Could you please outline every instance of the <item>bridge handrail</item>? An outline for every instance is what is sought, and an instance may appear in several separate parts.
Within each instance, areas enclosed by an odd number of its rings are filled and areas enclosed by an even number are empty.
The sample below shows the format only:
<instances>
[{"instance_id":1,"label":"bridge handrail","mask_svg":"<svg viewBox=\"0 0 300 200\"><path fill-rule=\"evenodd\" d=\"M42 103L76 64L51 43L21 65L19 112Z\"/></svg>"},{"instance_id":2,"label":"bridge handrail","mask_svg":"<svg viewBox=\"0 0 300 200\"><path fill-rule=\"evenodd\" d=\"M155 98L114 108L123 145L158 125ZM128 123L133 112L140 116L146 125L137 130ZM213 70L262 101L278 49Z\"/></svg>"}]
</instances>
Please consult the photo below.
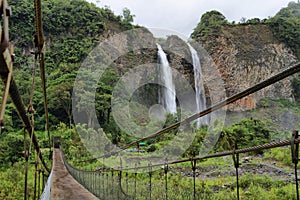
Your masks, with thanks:
<instances>
[{"instance_id":1,"label":"bridge handrail","mask_svg":"<svg viewBox=\"0 0 300 200\"><path fill-rule=\"evenodd\" d=\"M53 168L52 168L51 172L45 185L42 195L41 194L40 200L50 200L51 191L53 176Z\"/></svg>"}]
</instances>

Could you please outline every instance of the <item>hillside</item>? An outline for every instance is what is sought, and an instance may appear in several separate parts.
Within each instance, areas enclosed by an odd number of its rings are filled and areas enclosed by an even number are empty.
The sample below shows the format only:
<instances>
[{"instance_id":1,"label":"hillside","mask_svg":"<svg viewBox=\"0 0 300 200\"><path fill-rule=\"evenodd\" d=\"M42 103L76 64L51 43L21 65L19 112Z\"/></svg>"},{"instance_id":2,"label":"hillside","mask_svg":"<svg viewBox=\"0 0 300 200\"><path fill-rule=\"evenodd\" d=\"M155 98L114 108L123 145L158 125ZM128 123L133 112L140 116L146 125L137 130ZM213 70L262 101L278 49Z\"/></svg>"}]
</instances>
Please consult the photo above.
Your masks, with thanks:
<instances>
[{"instance_id":1,"label":"hillside","mask_svg":"<svg viewBox=\"0 0 300 200\"><path fill-rule=\"evenodd\" d=\"M96 130L86 130L86 124L77 124L76 129L73 124L72 101L72 91L77 73L83 61L97 44L109 37L138 27L131 24L133 17L128 9L122 16L116 16L108 7L100 8L83 0L44 0L42 4L45 45L48 99L50 115L51 136L62 136L65 154L69 162L79 168L94 169L105 164L97 161L85 162L81 161L91 159L91 155L82 143L77 130L81 130L95 134ZM288 7L283 9L273 18L263 20L253 19L237 24L229 23L223 15L217 11L205 13L192 35L193 39L204 47L212 59L203 59L204 78L211 81L205 85L208 105L220 100L216 83L221 80L210 79L211 66L212 60L216 64L223 82L226 96L230 96L248 87L273 75L299 60L300 29L299 4L291 3ZM263 144L270 141L290 138L290 130L299 128L300 108L297 101L300 101L300 80L298 76L294 76L248 97L228 107L226 127L220 131L220 139L210 153L234 149L233 144L238 141L241 148ZM116 146L130 143L137 138L128 134L113 120L111 100L114 87L121 77L134 67L147 63L156 64L158 57L155 42L161 42L170 64L183 75L194 88L194 73L191 54L187 44L177 36L170 36L166 39L157 39L146 29L141 29L147 36L142 42L149 44L153 47L130 51L116 59L100 79L96 89L95 102L96 116L110 142ZM293 196L293 177L289 149L275 149L274 151L254 152L254 159L241 172L251 174L243 178L243 195L251 199L266 193L273 197L277 195L282 199ZM23 127L11 102L8 102L5 118L6 123L0 135L0 177L2 181L0 188L0 199L21 199L24 180L25 163L23 154L24 144L31 145L27 136L24 143ZM16 60L14 64L14 77L27 107L32 85L34 58L32 54L35 28L34 21L33 2L29 0L15 0L10 2L13 12L10 21L10 37L15 47ZM234 172L231 160L224 158L197 162L198 174L197 185L205 196L207 192L212 199L221 199L230 194L227 198L235 197L234 177L228 177ZM159 86L144 85L134 92L130 109L134 122L142 127L150 121L149 108L158 98ZM40 79L36 78L34 91L35 131L45 156L51 158L48 141L45 136L45 123ZM170 168L174 191L178 189L190 189L187 183L191 180L190 163ZM168 133L151 139L144 144L143 153L147 155L163 147L176 136L175 130ZM189 158L201 148L209 128L204 126L197 130L192 123L190 127L195 135L194 141L181 157ZM127 52L126 46L135 47L131 42L140 35L129 34L114 40L118 47L113 53ZM162 127L166 127L178 121L178 117L168 113ZM135 74L133 85L138 85L150 74L146 72ZM33 185L34 165L30 165L29 184ZM90 113L84 113L78 107L74 108L84 119L88 118ZM252 177L253 168L261 166L258 177ZM89 104L94 96L89 93L83 104ZM273 181L271 168L281 180ZM141 154L129 151L137 161ZM208 184L203 182L202 178L210 178ZM80 89L85 95L88 90L84 87ZM158 174L156 181L161 181L163 177ZM29 162L34 163L34 151ZM269 177L262 180L262 173ZM278 163L278 167L273 166L274 161ZM230 186L224 186L224 179ZM140 180L145 181L143 173ZM263 184L254 187L257 182ZM186 92L184 87L181 96ZM29 193L34 193L31 188ZM285 187L290 190L284 191ZM46 162L51 163L50 159Z\"/></svg>"},{"instance_id":2,"label":"hillside","mask_svg":"<svg viewBox=\"0 0 300 200\"><path fill-rule=\"evenodd\" d=\"M278 37L278 33L274 25L276 18L262 21L255 19L249 20L244 23L234 24L230 24L222 14L216 11L212 11L202 15L202 20L195 29L192 35L196 41L201 42L218 67L221 76L224 81L227 97L242 91L251 86L281 71L298 61L297 56L297 50L291 46L289 42L283 39ZM294 89L291 82L294 79L291 77L241 100L228 108L235 110L242 110L255 108L257 103L264 98L279 98L294 99ZM206 18L210 19L205 21Z\"/></svg>"},{"instance_id":3,"label":"hillside","mask_svg":"<svg viewBox=\"0 0 300 200\"><path fill-rule=\"evenodd\" d=\"M82 62L93 48L102 40L114 34L133 28L133 26L122 16L117 16L108 8L99 8L94 5L83 0L46 0L42 2L43 25L45 38L45 64L47 76L47 87L49 99L50 119L52 124L58 124L60 121L69 124L71 120L71 96L73 84L77 72ZM15 51L16 59L14 64L15 72L15 78L19 83L21 93L24 97L25 105L29 100L29 89L31 86L31 77L34 57L31 53L33 50L33 42L35 29L34 26L34 13L32 1L26 0L17 0L10 3L13 13L10 19L10 38L15 47ZM42 122L43 111L41 106L40 97L41 93L40 87L36 87L36 98L33 102L37 112L37 122ZM13 126L20 126L16 114L13 110ZM43 124L37 123L37 129L43 129ZM37 86L40 80L38 79Z\"/></svg>"}]
</instances>

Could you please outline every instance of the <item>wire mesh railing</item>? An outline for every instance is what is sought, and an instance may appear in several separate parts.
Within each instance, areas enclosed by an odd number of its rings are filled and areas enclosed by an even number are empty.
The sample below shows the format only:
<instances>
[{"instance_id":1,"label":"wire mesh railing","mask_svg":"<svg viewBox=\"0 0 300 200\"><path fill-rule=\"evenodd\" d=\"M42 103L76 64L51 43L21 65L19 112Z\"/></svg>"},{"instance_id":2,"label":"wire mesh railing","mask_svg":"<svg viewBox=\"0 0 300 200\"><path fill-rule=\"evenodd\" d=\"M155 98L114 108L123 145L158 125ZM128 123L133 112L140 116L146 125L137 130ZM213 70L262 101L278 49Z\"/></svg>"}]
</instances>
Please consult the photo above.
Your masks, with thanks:
<instances>
[{"instance_id":1,"label":"wire mesh railing","mask_svg":"<svg viewBox=\"0 0 300 200\"><path fill-rule=\"evenodd\" d=\"M280 141L242 149L237 149L237 145L232 151L223 152L189 158L185 158L178 160L165 161L164 163L160 163L153 165L150 163L147 165L127 168L122 166L121 158L118 158L118 152L114 152L98 158L113 157L120 160L120 166L113 169L109 168L100 168L94 171L78 169L70 165L63 155L64 162L71 175L81 184L100 199L181 199L211 199L212 195L196 177L199 173L199 169L196 162L217 157L232 156L233 166L235 168L236 184L236 198L240 199L239 190L239 170L240 166L239 159L239 154L260 150L286 146L291 145L292 161L295 166L295 178L297 199L299 199L298 182L297 171L299 143L298 132L294 132L291 140ZM202 117L212 112L264 88L283 79L300 71L300 62L276 75L241 92L199 113L195 114L181 122L176 123L150 136L140 139L125 146L127 148L137 143L157 137L171 130L176 128L181 124L187 124L198 118ZM177 164L189 163L190 161L190 166L185 168L184 175L176 168ZM190 176L185 175L190 173Z\"/></svg>"},{"instance_id":2,"label":"wire mesh railing","mask_svg":"<svg viewBox=\"0 0 300 200\"><path fill-rule=\"evenodd\" d=\"M50 200L51 191L53 176L53 169L52 169L50 174L46 183L42 194L40 198L40 200Z\"/></svg>"},{"instance_id":3,"label":"wire mesh railing","mask_svg":"<svg viewBox=\"0 0 300 200\"><path fill-rule=\"evenodd\" d=\"M130 168L122 168L120 165L119 169L104 168L100 168L96 170L82 170L71 166L63 156L64 163L71 175L82 185L100 199L170 199L174 200L189 199L213 199L213 194L205 186L204 181L198 178L202 171L200 166L197 166L198 161L219 157L232 156L233 164L232 166L235 168L236 183L236 198L239 199L239 173L240 169L239 154L244 153L287 146L291 146L292 152L292 160L295 165L295 179L296 187L295 198L299 196L298 189L297 170L298 156L297 151L300 140L298 137L298 132L293 132L292 139L278 142L269 143L257 146L212 154L179 160L171 161L159 164L151 165L151 163L145 166L141 166ZM185 165L177 166L181 163Z\"/></svg>"}]
</instances>

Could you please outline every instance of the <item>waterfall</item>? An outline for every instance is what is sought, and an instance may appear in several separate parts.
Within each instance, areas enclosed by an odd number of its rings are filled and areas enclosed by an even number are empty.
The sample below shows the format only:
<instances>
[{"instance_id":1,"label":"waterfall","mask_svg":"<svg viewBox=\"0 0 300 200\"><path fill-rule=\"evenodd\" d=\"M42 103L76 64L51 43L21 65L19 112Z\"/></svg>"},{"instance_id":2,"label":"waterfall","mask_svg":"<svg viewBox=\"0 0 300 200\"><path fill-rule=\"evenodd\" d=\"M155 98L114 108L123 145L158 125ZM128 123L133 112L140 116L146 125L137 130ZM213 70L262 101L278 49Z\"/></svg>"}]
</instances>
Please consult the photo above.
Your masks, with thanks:
<instances>
[{"instance_id":1,"label":"waterfall","mask_svg":"<svg viewBox=\"0 0 300 200\"><path fill-rule=\"evenodd\" d=\"M159 66L159 73L161 81L161 84L162 82L164 86L163 88L159 93L159 103L163 105L167 112L173 114L177 112L176 107L176 95L175 88L172 77L172 72L171 68L167 59L167 57L161 46L157 43L158 52Z\"/></svg>"},{"instance_id":2,"label":"waterfall","mask_svg":"<svg viewBox=\"0 0 300 200\"><path fill-rule=\"evenodd\" d=\"M192 56L193 67L194 71L195 91L196 97L195 95L197 107L197 113L198 113L206 109L206 101L205 92L203 84L202 74L202 70L200 60L197 51L188 43L189 48ZM199 118L197 123L197 127L200 128L201 125L206 125L208 124L208 120L207 116L206 116Z\"/></svg>"}]
</instances>

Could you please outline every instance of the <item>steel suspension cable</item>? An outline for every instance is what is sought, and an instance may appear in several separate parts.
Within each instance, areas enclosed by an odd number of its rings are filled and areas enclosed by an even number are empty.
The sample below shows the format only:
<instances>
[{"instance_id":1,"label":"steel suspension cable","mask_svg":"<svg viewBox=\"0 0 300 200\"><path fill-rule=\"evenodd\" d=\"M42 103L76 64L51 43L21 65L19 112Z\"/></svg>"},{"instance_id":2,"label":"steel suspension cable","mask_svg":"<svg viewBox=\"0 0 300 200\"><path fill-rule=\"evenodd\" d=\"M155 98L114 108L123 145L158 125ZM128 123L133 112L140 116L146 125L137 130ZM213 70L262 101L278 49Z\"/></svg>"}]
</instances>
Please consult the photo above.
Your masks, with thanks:
<instances>
[{"instance_id":1,"label":"steel suspension cable","mask_svg":"<svg viewBox=\"0 0 300 200\"><path fill-rule=\"evenodd\" d=\"M169 131L179 127L181 125L185 125L199 118L211 113L212 112L220 109L223 107L243 98L258 91L279 81L284 79L285 78L298 72L300 72L300 63L297 63L289 68L253 86L220 102L208 108L185 119L180 122L178 122L151 135L140 139L129 144L124 146L123 148L125 149L144 141L154 138L163 134Z\"/></svg>"},{"instance_id":2,"label":"steel suspension cable","mask_svg":"<svg viewBox=\"0 0 300 200\"><path fill-rule=\"evenodd\" d=\"M44 102L44 108L46 123L46 129L50 146L51 147L50 131L49 126L49 120L48 105L47 101L46 84L44 58L43 47L44 49L44 39L42 23L42 17L41 0L35 0L34 2L35 16L35 25L36 31L35 40L36 54L39 55L40 71L41 78L42 82L42 87Z\"/></svg>"},{"instance_id":3,"label":"steel suspension cable","mask_svg":"<svg viewBox=\"0 0 300 200\"><path fill-rule=\"evenodd\" d=\"M289 140L285 140L277 142L268 143L256 146L238 149L216 153L206 155L202 156L198 156L190 158L178 159L179 160L166 161L162 163L153 164L149 164L144 166L136 166L128 168L122 168L123 171L129 171L131 170L135 172L137 170L163 166L188 162L207 159L211 158L229 156L235 154L246 153L260 150L264 150L274 148L286 146L293 144L293 143L298 144L300 143L300 138L298 138L293 141ZM96 170L84 170L76 168L72 166L68 163L66 159L64 159L66 166L69 166L76 170L83 172L89 172L87 173L99 171L105 169L106 172L116 171L120 171L116 169L106 168L99 168ZM64 157L64 153L62 152L63 157Z\"/></svg>"},{"instance_id":4,"label":"steel suspension cable","mask_svg":"<svg viewBox=\"0 0 300 200\"><path fill-rule=\"evenodd\" d=\"M214 111L216 111L224 107L225 106L230 104L245 97L258 91L290 76L298 72L300 72L300 62L298 62L287 69L261 82L247 89L228 98L206 109L187 118L179 122L173 124L149 136L140 139L126 145L121 148L123 149L103 155L96 158L80 161L81 162L92 161L100 158L109 157L113 155L115 155L132 146L136 145L141 142L143 142L150 139L155 138L181 126L181 125L185 125L199 118L209 114Z\"/></svg>"},{"instance_id":5,"label":"steel suspension cable","mask_svg":"<svg viewBox=\"0 0 300 200\"><path fill-rule=\"evenodd\" d=\"M4 91L2 99L2 103L0 113L0 125L3 126L4 124L4 116L6 103L11 80L12 76L13 64L12 66L13 60L13 46L9 44L9 32L8 28L9 24L9 18L11 15L11 10L8 4L7 0L3 0L1 1L0 2L0 8L1 8L0 12L2 16L3 26L3 30L1 30L1 36L0 40L1 40L0 48L0 52L1 56L0 57L1 65L3 65L0 69L0 73L7 78L8 81L6 82Z\"/></svg>"},{"instance_id":6,"label":"steel suspension cable","mask_svg":"<svg viewBox=\"0 0 300 200\"><path fill-rule=\"evenodd\" d=\"M127 171L134 170L144 169L163 166L168 165L177 164L186 162L190 162L196 160L201 160L218 157L222 157L231 155L235 154L246 153L261 150L265 150L267 149L281 147L291 145L292 143L299 144L300 142L300 138L297 139L296 138L293 142L290 140L285 140L277 142L268 143L256 146L243 148L234 150L221 152L202 156L197 156L195 157L182 159L169 161L166 162L149 165L142 166L138 166L127 168L123 168L121 169ZM73 167L75 169L84 172L89 172L102 170L101 168L96 170L85 170L77 169ZM116 169L110 169L106 168L107 173L108 172L113 171L119 171ZM66 159L65 162L67 163Z\"/></svg>"},{"instance_id":7,"label":"steel suspension cable","mask_svg":"<svg viewBox=\"0 0 300 200\"><path fill-rule=\"evenodd\" d=\"M24 128L24 141L23 139L24 145L24 152L25 166L25 170L24 185L24 200L27 200L28 196L28 155L27 150L26 139L26 135L25 131L26 132Z\"/></svg>"},{"instance_id":8,"label":"steel suspension cable","mask_svg":"<svg viewBox=\"0 0 300 200\"><path fill-rule=\"evenodd\" d=\"M49 119L48 106L47 100L46 83L45 73L44 60L44 54L42 53L40 53L40 71L42 83L42 87L44 102L44 108L46 123L46 129L48 136L49 143L51 149L51 144L49 123Z\"/></svg>"},{"instance_id":9,"label":"steel suspension cable","mask_svg":"<svg viewBox=\"0 0 300 200\"><path fill-rule=\"evenodd\" d=\"M32 78L32 86L30 95L30 99L29 106L27 112L30 113L31 117L31 128L32 126L30 137L30 141L29 148L27 151L26 142L26 136L24 133L24 145L25 163L25 182L24 199L27 200L29 195L28 190L28 163L30 159L31 150L33 138L34 130L34 116L33 101L35 82L36 65L36 61L34 64Z\"/></svg>"},{"instance_id":10,"label":"steel suspension cable","mask_svg":"<svg viewBox=\"0 0 300 200\"><path fill-rule=\"evenodd\" d=\"M1 51L0 58L0 77L5 86L7 83L11 83L8 92L20 118L22 121L24 126L32 140L34 146L45 169L49 172L51 172L47 166L41 153L37 138L34 133L31 138L32 127L29 119L26 113L27 113L22 99L19 93L19 91L15 81L11 75L11 77L7 76L10 71L14 59L13 58L12 50L7 50L13 48L9 43L9 37L8 18L11 14L9 5L6 0L1 1L2 11L3 25L3 34L1 39L0 50Z\"/></svg>"},{"instance_id":11,"label":"steel suspension cable","mask_svg":"<svg viewBox=\"0 0 300 200\"><path fill-rule=\"evenodd\" d=\"M35 0L34 2L35 20L36 35L35 42L37 44L36 46L38 49L39 54L41 52L42 52L44 45L44 40L42 24L42 13L41 4L41 0Z\"/></svg>"},{"instance_id":12,"label":"steel suspension cable","mask_svg":"<svg viewBox=\"0 0 300 200\"><path fill-rule=\"evenodd\" d=\"M23 101L20 96L18 88L15 81L14 80L12 76L11 82L10 89L9 87L9 92L11 99L15 106L18 114L23 123L24 126L31 138L32 128L32 127L25 108ZM41 153L40 148L37 137L34 135L36 134L32 134L32 141L34 146L45 169L50 173L50 171L46 164L44 159ZM1 74L0 75L0 76L5 85L7 81L7 77Z\"/></svg>"}]
</instances>

